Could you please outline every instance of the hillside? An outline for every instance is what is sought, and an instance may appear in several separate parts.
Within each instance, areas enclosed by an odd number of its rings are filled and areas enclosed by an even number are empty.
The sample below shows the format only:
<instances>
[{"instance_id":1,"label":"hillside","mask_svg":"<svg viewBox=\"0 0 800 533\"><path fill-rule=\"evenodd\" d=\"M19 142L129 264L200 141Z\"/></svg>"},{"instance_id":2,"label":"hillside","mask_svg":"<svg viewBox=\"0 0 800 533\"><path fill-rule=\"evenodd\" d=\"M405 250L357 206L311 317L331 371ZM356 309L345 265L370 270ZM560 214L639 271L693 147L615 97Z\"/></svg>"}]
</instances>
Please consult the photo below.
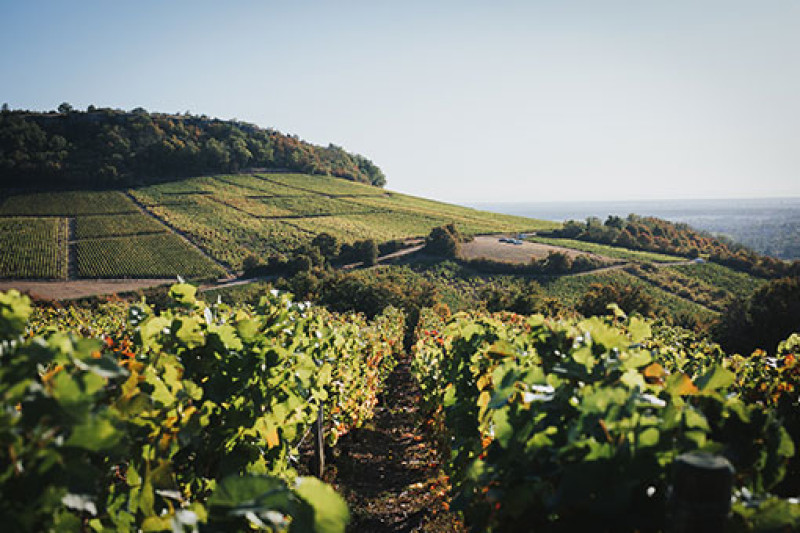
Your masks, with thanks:
<instances>
[{"instance_id":1,"label":"hillside","mask_svg":"<svg viewBox=\"0 0 800 533\"><path fill-rule=\"evenodd\" d=\"M250 254L263 258L273 254L288 253L323 231L346 243L373 238L377 243L426 235L433 227L454 222L465 234L537 230L556 227L554 223L519 217L500 215L405 195L372 186L329 177L282 173L259 173L200 177L127 189L96 191L5 192L0 199L0 277L54 279L175 277L206 278L220 276L241 269L243 262Z\"/></svg>"}]
</instances>

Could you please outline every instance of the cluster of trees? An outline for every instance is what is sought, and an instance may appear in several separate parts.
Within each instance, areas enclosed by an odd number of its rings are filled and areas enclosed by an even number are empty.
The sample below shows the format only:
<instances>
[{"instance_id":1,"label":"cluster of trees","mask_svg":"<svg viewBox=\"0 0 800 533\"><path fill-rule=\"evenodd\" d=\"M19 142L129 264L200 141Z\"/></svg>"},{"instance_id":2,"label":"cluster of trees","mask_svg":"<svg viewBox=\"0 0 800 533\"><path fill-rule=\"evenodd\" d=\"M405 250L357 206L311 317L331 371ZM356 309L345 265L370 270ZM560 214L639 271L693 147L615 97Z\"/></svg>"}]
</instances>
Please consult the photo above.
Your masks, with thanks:
<instances>
[{"instance_id":1,"label":"cluster of trees","mask_svg":"<svg viewBox=\"0 0 800 533\"><path fill-rule=\"evenodd\" d=\"M651 251L694 257L703 256L717 263L764 278L778 278L783 276L800 274L800 261L790 263L771 257L761 255L741 245L697 231L683 223L673 223L653 217L642 217L632 214L625 218L610 215L604 223L598 217L588 217L585 222L571 220L566 222L562 229L552 232L556 236L625 247L630 249Z\"/></svg>"},{"instance_id":2,"label":"cluster of trees","mask_svg":"<svg viewBox=\"0 0 800 533\"><path fill-rule=\"evenodd\" d=\"M765 349L771 352L777 347L778 343L793 333L800 332L800 277L787 277L770 281L746 299L732 301L714 329L714 337L727 351L748 354L757 348Z\"/></svg>"},{"instance_id":3,"label":"cluster of trees","mask_svg":"<svg viewBox=\"0 0 800 533\"><path fill-rule=\"evenodd\" d=\"M3 108L0 114L0 186L13 187L19 184L106 187L140 184L169 178L212 173L233 172L250 168L283 169L312 174L324 174L379 186L385 185L385 176L377 166L365 157L349 153L337 146L320 147L303 141L296 137L235 120L225 121L204 116L151 113L141 108L125 111L91 106L83 113L65 103L56 112L42 113Z\"/></svg>"},{"instance_id":4,"label":"cluster of trees","mask_svg":"<svg viewBox=\"0 0 800 533\"><path fill-rule=\"evenodd\" d=\"M313 269L328 269L350 264L360 264L364 266L373 266L379 256L394 252L408 246L404 241L390 241L378 244L372 239L359 240L352 243L340 243L336 237L324 232L319 234L311 241L298 247L287 254L278 254L270 256L263 260L258 256L250 255L243 262L244 276L251 277L278 275L289 276L302 272L307 272Z\"/></svg>"},{"instance_id":5,"label":"cluster of trees","mask_svg":"<svg viewBox=\"0 0 800 533\"><path fill-rule=\"evenodd\" d=\"M576 307L577 311L586 316L601 316L609 314L609 304L616 304L627 314L637 313L643 316L652 316L657 307L652 297L638 286L613 282L605 284L596 283L591 285L581 298Z\"/></svg>"}]
</instances>

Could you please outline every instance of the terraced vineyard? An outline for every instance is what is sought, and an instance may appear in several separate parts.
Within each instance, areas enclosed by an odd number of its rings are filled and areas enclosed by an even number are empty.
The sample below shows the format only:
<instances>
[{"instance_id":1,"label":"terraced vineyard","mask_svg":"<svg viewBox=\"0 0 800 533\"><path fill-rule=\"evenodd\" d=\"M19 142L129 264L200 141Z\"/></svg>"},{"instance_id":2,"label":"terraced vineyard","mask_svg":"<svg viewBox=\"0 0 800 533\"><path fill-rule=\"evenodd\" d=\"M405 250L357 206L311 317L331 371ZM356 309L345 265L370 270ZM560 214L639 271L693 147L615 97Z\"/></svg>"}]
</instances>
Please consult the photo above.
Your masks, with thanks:
<instances>
[{"instance_id":1,"label":"terraced vineyard","mask_svg":"<svg viewBox=\"0 0 800 533\"><path fill-rule=\"evenodd\" d=\"M213 277L224 273L216 264L175 234L155 218L142 212L123 191L62 191L10 195L0 203L0 223L3 253L0 257L0 276L9 278L67 279L70 260L74 263L77 276L85 278L172 277L179 275L190 277ZM74 235L69 234L70 225L74 226Z\"/></svg>"},{"instance_id":2,"label":"terraced vineyard","mask_svg":"<svg viewBox=\"0 0 800 533\"><path fill-rule=\"evenodd\" d=\"M62 218L33 219L22 217L0 218L0 278L32 278L61 279L66 278L67 272L66 250L67 234L66 220Z\"/></svg>"},{"instance_id":3,"label":"terraced vineyard","mask_svg":"<svg viewBox=\"0 0 800 533\"><path fill-rule=\"evenodd\" d=\"M133 213L137 211L136 206L121 191L59 191L9 195L0 204L0 215L11 216L70 216Z\"/></svg>"},{"instance_id":4,"label":"terraced vineyard","mask_svg":"<svg viewBox=\"0 0 800 533\"><path fill-rule=\"evenodd\" d=\"M76 225L76 239L82 239L135 235L166 232L167 228L152 218L140 212L130 214L118 215L106 215L78 217Z\"/></svg>"},{"instance_id":5,"label":"terraced vineyard","mask_svg":"<svg viewBox=\"0 0 800 533\"><path fill-rule=\"evenodd\" d=\"M153 277L172 277L179 275L190 278L213 277L222 273L218 267L174 234L157 234L125 237L117 239L94 239L78 241L76 246L79 277L88 278Z\"/></svg>"},{"instance_id":6,"label":"terraced vineyard","mask_svg":"<svg viewBox=\"0 0 800 533\"><path fill-rule=\"evenodd\" d=\"M425 235L434 227L453 222L466 234L521 231L552 228L558 224L527 218L495 214L408 196L365 185L328 177L278 173L272 174L232 175L199 178L130 190L131 195L153 214L206 250L211 256L235 269L240 268L244 258L253 253L261 256L288 251L307 241L320 232L327 232L345 243L370 238L378 242Z\"/></svg>"},{"instance_id":7,"label":"terraced vineyard","mask_svg":"<svg viewBox=\"0 0 800 533\"><path fill-rule=\"evenodd\" d=\"M528 218L494 214L390 192L380 188L335 178L295 174L270 173L198 177L121 191L68 191L12 194L0 201L0 220L13 225L18 217L31 217L35 227L27 233L39 235L30 243L49 242L41 252L19 236L6 244L1 277L66 278L69 263L76 265L71 274L86 278L151 277L214 277L224 273L217 263L237 271L251 253L261 257L288 252L324 231L347 243L370 238L380 242L427 235L433 227L454 222L463 234L528 231L552 228L558 224ZM74 230L68 237L65 228L59 241L53 229L58 222ZM182 237L198 247L190 246Z\"/></svg>"}]
</instances>

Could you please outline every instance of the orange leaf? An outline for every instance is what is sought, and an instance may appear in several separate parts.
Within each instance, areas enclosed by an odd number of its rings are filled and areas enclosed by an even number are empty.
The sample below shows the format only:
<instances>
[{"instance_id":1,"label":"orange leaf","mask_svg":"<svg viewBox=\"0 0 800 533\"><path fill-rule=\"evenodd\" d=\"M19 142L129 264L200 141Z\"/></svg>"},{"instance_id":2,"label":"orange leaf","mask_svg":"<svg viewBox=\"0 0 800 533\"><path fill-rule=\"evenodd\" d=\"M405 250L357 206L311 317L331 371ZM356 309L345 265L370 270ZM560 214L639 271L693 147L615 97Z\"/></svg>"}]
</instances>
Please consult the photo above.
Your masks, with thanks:
<instances>
[{"instance_id":1,"label":"orange leaf","mask_svg":"<svg viewBox=\"0 0 800 533\"><path fill-rule=\"evenodd\" d=\"M686 374L681 374L679 378L681 380L676 384L672 390L676 393L680 395L692 395L697 394L699 390L692 381Z\"/></svg>"},{"instance_id":2,"label":"orange leaf","mask_svg":"<svg viewBox=\"0 0 800 533\"><path fill-rule=\"evenodd\" d=\"M644 376L647 378L662 378L665 374L665 370L660 364L656 363L652 363L644 369Z\"/></svg>"}]
</instances>

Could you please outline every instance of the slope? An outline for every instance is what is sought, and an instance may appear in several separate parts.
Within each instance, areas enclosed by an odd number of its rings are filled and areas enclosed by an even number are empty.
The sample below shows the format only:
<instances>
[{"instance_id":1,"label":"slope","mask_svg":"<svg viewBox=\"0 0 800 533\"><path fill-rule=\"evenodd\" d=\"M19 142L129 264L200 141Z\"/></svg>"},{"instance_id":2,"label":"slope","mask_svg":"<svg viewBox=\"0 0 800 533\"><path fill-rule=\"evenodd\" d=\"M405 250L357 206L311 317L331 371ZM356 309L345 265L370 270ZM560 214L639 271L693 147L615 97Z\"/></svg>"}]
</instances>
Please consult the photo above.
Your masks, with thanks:
<instances>
[{"instance_id":1,"label":"slope","mask_svg":"<svg viewBox=\"0 0 800 533\"><path fill-rule=\"evenodd\" d=\"M0 224L10 229L25 224L41 229L5 236L0 254L0 278L31 279L120 278L175 277L212 278L240 268L248 255L262 256L287 252L324 231L347 243L369 238L379 242L425 236L433 227L453 222L466 234L538 230L552 228L558 224L527 218L495 214L391 192L381 188L331 177L283 173L259 173L199 177L123 190L91 191L87 190L24 192L6 191L0 202ZM31 253L40 248L49 252L40 254Z\"/></svg>"}]
</instances>

